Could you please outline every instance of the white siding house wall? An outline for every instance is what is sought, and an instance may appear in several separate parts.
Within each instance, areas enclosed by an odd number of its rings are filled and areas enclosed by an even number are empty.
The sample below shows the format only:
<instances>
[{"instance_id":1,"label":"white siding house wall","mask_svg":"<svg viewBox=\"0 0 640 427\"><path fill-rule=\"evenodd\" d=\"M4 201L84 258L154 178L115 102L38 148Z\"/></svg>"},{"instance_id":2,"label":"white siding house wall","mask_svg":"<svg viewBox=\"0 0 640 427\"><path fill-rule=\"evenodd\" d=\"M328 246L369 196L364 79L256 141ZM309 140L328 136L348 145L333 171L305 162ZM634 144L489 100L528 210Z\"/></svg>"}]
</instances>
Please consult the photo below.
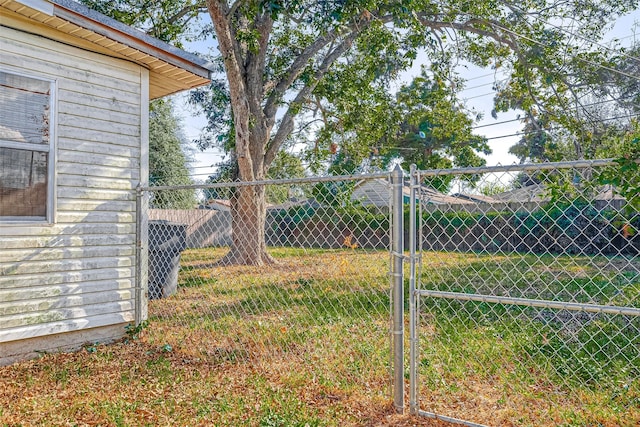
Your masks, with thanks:
<instances>
[{"instance_id":1,"label":"white siding house wall","mask_svg":"<svg viewBox=\"0 0 640 427\"><path fill-rule=\"evenodd\" d=\"M390 191L391 187L389 181L382 179L375 179L371 180L366 180L358 182L355 186L351 196L351 200L358 201L365 206L373 205L379 207L388 207L390 204Z\"/></svg>"},{"instance_id":2,"label":"white siding house wall","mask_svg":"<svg viewBox=\"0 0 640 427\"><path fill-rule=\"evenodd\" d=\"M136 64L77 48L26 32L0 27L0 70L55 80L57 90L53 118L55 125L55 207L53 224L0 224L0 364L10 362L14 353L46 349L46 345L33 338L50 336L51 346L59 348L62 341L70 346L87 341L87 328L104 328L91 336L102 339L121 334L125 324L134 320L136 235L135 222L135 188L141 178L141 158L146 156L146 139L141 150L141 136L145 136L147 123L141 118L148 105L148 72ZM15 346L19 340L25 340L21 346Z\"/></svg>"}]
</instances>

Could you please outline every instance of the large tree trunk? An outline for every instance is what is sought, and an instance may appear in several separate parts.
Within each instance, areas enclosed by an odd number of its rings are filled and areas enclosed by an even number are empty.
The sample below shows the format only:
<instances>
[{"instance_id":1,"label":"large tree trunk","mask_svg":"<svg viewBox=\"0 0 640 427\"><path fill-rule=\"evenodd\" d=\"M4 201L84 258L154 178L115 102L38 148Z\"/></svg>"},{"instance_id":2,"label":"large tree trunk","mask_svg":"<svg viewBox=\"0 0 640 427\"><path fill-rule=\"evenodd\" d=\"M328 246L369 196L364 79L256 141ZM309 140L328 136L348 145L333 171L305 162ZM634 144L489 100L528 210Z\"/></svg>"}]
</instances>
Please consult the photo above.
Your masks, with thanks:
<instances>
[{"instance_id":1,"label":"large tree trunk","mask_svg":"<svg viewBox=\"0 0 640 427\"><path fill-rule=\"evenodd\" d=\"M243 186L235 189L234 194L231 198L232 242L229 252L220 260L218 264L227 265L235 264L244 265L260 265L271 264L276 261L266 252L265 233L266 207L264 186Z\"/></svg>"},{"instance_id":2,"label":"large tree trunk","mask_svg":"<svg viewBox=\"0 0 640 427\"><path fill-rule=\"evenodd\" d=\"M349 48L359 33L371 20L370 14L362 19L358 17L352 23L353 28L341 37L342 30L332 29L321 35L312 43L302 49L283 75L272 82L266 70L268 49L277 9L266 5L257 8L249 7L250 12L244 10L247 5L240 1L229 3L225 0L205 0L213 24L229 87L229 92L235 132L235 154L240 181L251 182L260 181L264 178L277 153L293 130L295 116L325 73ZM232 245L229 253L219 262L237 264L260 265L275 262L266 252L265 232L266 208L265 191L263 187L239 187L232 201ZM309 82L304 83L278 124L276 134L271 137L279 107L283 102L286 93L298 80L315 58L319 61L318 66ZM251 35L252 43L248 43L245 36L240 37L240 32ZM327 47L329 51L321 54Z\"/></svg>"},{"instance_id":3,"label":"large tree trunk","mask_svg":"<svg viewBox=\"0 0 640 427\"><path fill-rule=\"evenodd\" d=\"M265 115L262 107L265 62L269 37L273 22L270 12L266 9L252 20L242 18L238 19L236 6L239 2L230 7L225 0L207 0L206 4L216 31L218 46L223 59L228 83L235 130L235 154L237 162L239 179L246 182L259 181L265 178L268 167L273 159L265 157L265 152L275 120L276 110L271 111L269 115ZM261 265L273 263L274 259L267 254L265 238L266 204L265 186L241 186L236 189L231 201L232 231L232 243L229 253L220 260L220 264ZM237 36L238 27L246 30L251 23L259 31L258 44L258 53L249 48Z\"/></svg>"},{"instance_id":4,"label":"large tree trunk","mask_svg":"<svg viewBox=\"0 0 640 427\"><path fill-rule=\"evenodd\" d=\"M232 236L232 242L229 253L219 262L223 264L256 265L273 264L274 260L266 251L265 231L266 213L266 189L264 185L237 186L231 198ZM249 102L241 105L244 116L235 118L236 142L236 152L239 178L245 182L258 181L263 180L266 174L266 169L264 165L264 149L269 137L269 132L262 123L258 122L250 125L250 119L258 114L249 111Z\"/></svg>"}]
</instances>

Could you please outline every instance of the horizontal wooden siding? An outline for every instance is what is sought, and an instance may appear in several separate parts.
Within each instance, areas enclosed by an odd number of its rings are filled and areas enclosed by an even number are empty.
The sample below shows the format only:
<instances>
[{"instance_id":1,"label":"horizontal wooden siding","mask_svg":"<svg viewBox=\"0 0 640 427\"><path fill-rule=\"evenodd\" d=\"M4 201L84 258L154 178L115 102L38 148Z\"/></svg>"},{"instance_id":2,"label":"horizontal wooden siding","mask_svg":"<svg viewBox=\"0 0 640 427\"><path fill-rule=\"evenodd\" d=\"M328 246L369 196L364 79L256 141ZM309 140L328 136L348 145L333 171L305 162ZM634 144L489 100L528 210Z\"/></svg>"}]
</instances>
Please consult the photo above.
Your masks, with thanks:
<instances>
[{"instance_id":1,"label":"horizontal wooden siding","mask_svg":"<svg viewBox=\"0 0 640 427\"><path fill-rule=\"evenodd\" d=\"M131 322L134 318L135 248L135 187L140 179L141 97L141 70L138 65L53 41L48 38L0 26L0 69L56 80L57 93L56 114L56 207L54 224L0 224L0 343Z\"/></svg>"}]
</instances>

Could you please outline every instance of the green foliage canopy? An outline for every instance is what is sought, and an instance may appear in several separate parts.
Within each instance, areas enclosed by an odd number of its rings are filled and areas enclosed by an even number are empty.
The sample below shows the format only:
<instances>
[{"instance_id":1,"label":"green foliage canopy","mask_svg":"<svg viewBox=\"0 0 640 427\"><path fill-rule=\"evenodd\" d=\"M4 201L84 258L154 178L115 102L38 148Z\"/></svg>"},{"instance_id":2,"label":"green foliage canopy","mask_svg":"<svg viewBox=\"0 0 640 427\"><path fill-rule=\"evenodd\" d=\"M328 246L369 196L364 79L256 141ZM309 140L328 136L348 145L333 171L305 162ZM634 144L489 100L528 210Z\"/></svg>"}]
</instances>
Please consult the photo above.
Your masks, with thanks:
<instances>
[{"instance_id":1,"label":"green foliage canopy","mask_svg":"<svg viewBox=\"0 0 640 427\"><path fill-rule=\"evenodd\" d=\"M496 112L517 108L525 110L526 132L535 136L513 153L524 159L545 160L596 155L585 146L590 130L585 128L586 97L616 90L637 95L637 79L631 79L639 64L633 61L634 51L626 52L615 46L606 49L596 43L614 18L637 8L637 0L588 0L577 2L525 0L520 2L462 2L445 0L377 1L320 0L227 1L165 0L154 2L135 0L84 0L85 4L172 43L213 36L223 51L218 59L221 73L208 92L196 91L191 99L205 110L210 123L200 142L202 146L225 145L228 151L239 149L233 140L238 129L233 121L246 120L260 137L250 143L259 158L252 159L255 172L264 177L277 151L293 138L312 141L315 154L331 155L330 145L338 141L349 155L367 156L387 136L397 137L397 125L402 121L392 107L387 87L419 56L426 61L430 79L443 87L461 84L453 69L463 62L493 67L507 77L497 81ZM437 156L425 163L439 166L461 163L448 152L447 161ZM306 126L321 112L329 112L311 132ZM248 117L232 117L246 100ZM245 94L244 100L233 94L235 85ZM303 117L295 133L293 119ZM633 105L632 96L626 96L627 103ZM358 126L350 122L359 116Z\"/></svg>"}]
</instances>

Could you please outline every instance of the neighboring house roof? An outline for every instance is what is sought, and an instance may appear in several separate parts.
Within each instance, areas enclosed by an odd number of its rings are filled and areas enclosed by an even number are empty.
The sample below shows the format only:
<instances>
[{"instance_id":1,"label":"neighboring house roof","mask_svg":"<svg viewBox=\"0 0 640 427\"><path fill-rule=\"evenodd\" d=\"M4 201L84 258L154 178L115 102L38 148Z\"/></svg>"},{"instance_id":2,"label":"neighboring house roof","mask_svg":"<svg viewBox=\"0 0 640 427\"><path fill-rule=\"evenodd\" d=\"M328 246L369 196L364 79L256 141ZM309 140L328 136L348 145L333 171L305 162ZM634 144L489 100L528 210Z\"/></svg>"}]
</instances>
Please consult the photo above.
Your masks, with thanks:
<instances>
[{"instance_id":1,"label":"neighboring house roof","mask_svg":"<svg viewBox=\"0 0 640 427\"><path fill-rule=\"evenodd\" d=\"M361 180L355 183L351 196L351 200L360 202L364 205L372 205L381 207L389 205L389 194L390 184L387 180L379 178L370 180Z\"/></svg>"},{"instance_id":2,"label":"neighboring house roof","mask_svg":"<svg viewBox=\"0 0 640 427\"><path fill-rule=\"evenodd\" d=\"M387 206L389 202L390 183L384 179L378 178L376 179L359 181L355 184L352 196L352 200L359 200L364 204L373 204L377 206ZM442 205L447 204L451 205L470 204L475 203L470 201L442 193L430 187L424 185L420 187L418 199L428 204ZM410 197L410 189L408 185L404 185L402 191L404 196Z\"/></svg>"},{"instance_id":3,"label":"neighboring house roof","mask_svg":"<svg viewBox=\"0 0 640 427\"><path fill-rule=\"evenodd\" d=\"M230 200L226 199L208 199L205 205L201 205L201 208L206 209L210 209L220 211L230 211L231 205Z\"/></svg>"},{"instance_id":4,"label":"neighboring house roof","mask_svg":"<svg viewBox=\"0 0 640 427\"><path fill-rule=\"evenodd\" d=\"M600 190L600 192L596 195L595 200L625 200L625 198L617 193L612 185L604 185Z\"/></svg>"},{"instance_id":5,"label":"neighboring house roof","mask_svg":"<svg viewBox=\"0 0 640 427\"><path fill-rule=\"evenodd\" d=\"M492 196L499 202L540 202L549 200L548 188L543 184L534 184ZM603 185L598 192L593 198L593 200L623 200L625 198L616 193L614 187L610 185Z\"/></svg>"},{"instance_id":6,"label":"neighboring house roof","mask_svg":"<svg viewBox=\"0 0 640 427\"><path fill-rule=\"evenodd\" d=\"M549 199L545 194L546 187L542 184L535 184L523 187L497 194L493 196L498 202L539 202L547 200Z\"/></svg>"},{"instance_id":7,"label":"neighboring house roof","mask_svg":"<svg viewBox=\"0 0 640 427\"><path fill-rule=\"evenodd\" d=\"M134 62L150 70L150 98L154 99L187 89L207 84L214 69L212 63L161 41L71 0L0 0L0 13L4 9L41 24L43 29L38 35L54 38L58 41L103 54L107 53L112 56ZM2 14L2 26L19 28L19 19L13 19L7 14ZM47 26L55 32L46 31ZM63 38L60 34L68 36Z\"/></svg>"},{"instance_id":8,"label":"neighboring house roof","mask_svg":"<svg viewBox=\"0 0 640 427\"><path fill-rule=\"evenodd\" d=\"M449 205L472 204L476 202L450 195L445 194L438 191L432 188L424 185L420 187L420 200L429 204L443 205L445 204ZM410 190L407 187L406 190ZM403 188L403 193L405 190Z\"/></svg>"},{"instance_id":9,"label":"neighboring house roof","mask_svg":"<svg viewBox=\"0 0 640 427\"><path fill-rule=\"evenodd\" d=\"M454 197L478 203L496 203L500 201L492 197L484 195L479 194L457 193L453 195Z\"/></svg>"}]
</instances>

